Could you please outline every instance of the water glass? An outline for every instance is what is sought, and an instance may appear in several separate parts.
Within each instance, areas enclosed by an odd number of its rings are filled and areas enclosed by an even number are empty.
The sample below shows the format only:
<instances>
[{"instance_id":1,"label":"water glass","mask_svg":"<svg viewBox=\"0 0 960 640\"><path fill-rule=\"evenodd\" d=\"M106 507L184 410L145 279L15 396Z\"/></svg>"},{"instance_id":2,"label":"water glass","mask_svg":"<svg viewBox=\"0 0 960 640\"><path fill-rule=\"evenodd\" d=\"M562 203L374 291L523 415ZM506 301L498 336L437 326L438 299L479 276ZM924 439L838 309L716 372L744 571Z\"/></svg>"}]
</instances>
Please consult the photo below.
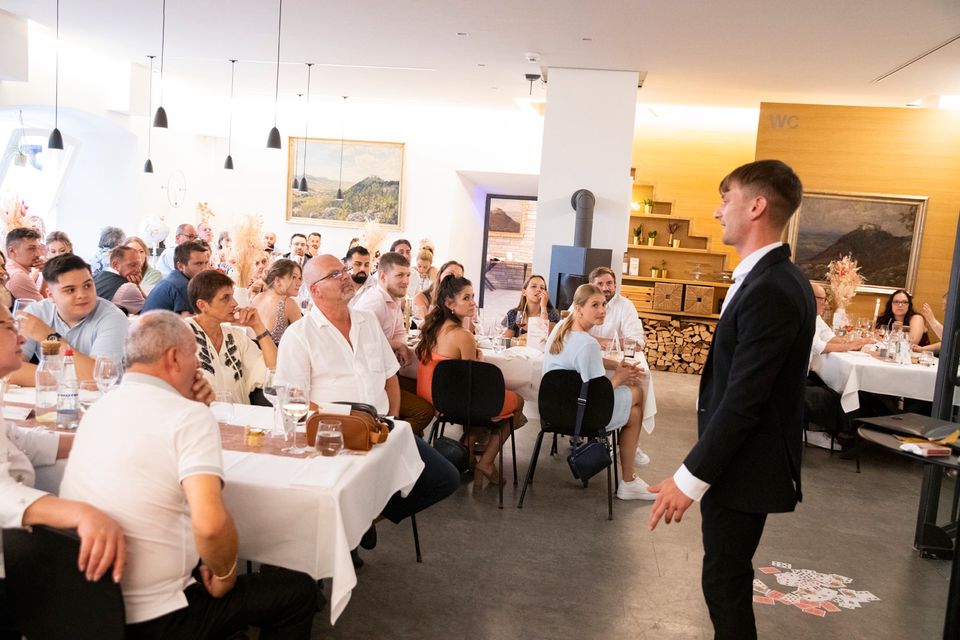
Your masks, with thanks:
<instances>
[{"instance_id":1,"label":"water glass","mask_svg":"<svg viewBox=\"0 0 960 640\"><path fill-rule=\"evenodd\" d=\"M96 381L90 380L79 381L78 398L80 406L84 414L88 411L91 405L101 398L102 393Z\"/></svg>"},{"instance_id":2,"label":"water glass","mask_svg":"<svg viewBox=\"0 0 960 640\"><path fill-rule=\"evenodd\" d=\"M21 311L25 310L27 306L34 302L34 300L26 298L14 300L12 311L12 316L16 319Z\"/></svg>"},{"instance_id":3,"label":"water glass","mask_svg":"<svg viewBox=\"0 0 960 640\"><path fill-rule=\"evenodd\" d=\"M936 363L936 359L933 353L929 351L921 351L920 356L919 363L924 366L934 366Z\"/></svg>"},{"instance_id":4,"label":"water glass","mask_svg":"<svg viewBox=\"0 0 960 640\"><path fill-rule=\"evenodd\" d=\"M623 354L624 358L629 358L631 359L635 357L637 345L637 341L633 339L625 338L623 341Z\"/></svg>"},{"instance_id":5,"label":"water glass","mask_svg":"<svg viewBox=\"0 0 960 640\"><path fill-rule=\"evenodd\" d=\"M98 387L102 393L106 393L116 386L119 382L120 378L120 363L106 356L99 356L96 360L94 368L94 379Z\"/></svg>"},{"instance_id":6,"label":"water glass","mask_svg":"<svg viewBox=\"0 0 960 640\"><path fill-rule=\"evenodd\" d=\"M55 425L57 418L58 392L58 384L38 384L35 388L35 417L37 422L42 425Z\"/></svg>"},{"instance_id":7,"label":"water glass","mask_svg":"<svg viewBox=\"0 0 960 640\"><path fill-rule=\"evenodd\" d=\"M319 422L315 442L315 449L318 454L325 457L332 456L336 456L343 448L344 443L341 425L341 421L331 420L324 420Z\"/></svg>"}]
</instances>

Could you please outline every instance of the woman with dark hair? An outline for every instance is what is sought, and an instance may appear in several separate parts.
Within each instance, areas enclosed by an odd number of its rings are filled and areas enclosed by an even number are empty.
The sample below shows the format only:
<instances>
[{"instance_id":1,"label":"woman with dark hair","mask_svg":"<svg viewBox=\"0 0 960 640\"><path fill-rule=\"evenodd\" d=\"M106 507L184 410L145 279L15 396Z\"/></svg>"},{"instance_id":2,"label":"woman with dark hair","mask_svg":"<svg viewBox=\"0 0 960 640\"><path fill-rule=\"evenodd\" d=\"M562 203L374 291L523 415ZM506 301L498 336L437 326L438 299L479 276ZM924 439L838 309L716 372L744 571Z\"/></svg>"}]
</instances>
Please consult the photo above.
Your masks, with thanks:
<instances>
[{"instance_id":1,"label":"woman with dark hair","mask_svg":"<svg viewBox=\"0 0 960 640\"><path fill-rule=\"evenodd\" d=\"M149 253L146 243L140 238L136 236L131 236L125 239L124 244L136 250L140 259L141 265L141 275L140 286L144 293L148 293L163 277L158 270L150 266L148 258Z\"/></svg>"},{"instance_id":2,"label":"woman with dark hair","mask_svg":"<svg viewBox=\"0 0 960 640\"><path fill-rule=\"evenodd\" d=\"M539 317L548 327L545 334L549 335L555 325L561 318L560 314L549 299L545 279L539 275L530 275L525 282L521 290L521 295L517 307L509 310L501 323L505 328L504 337L518 337L527 332L528 318Z\"/></svg>"},{"instance_id":3,"label":"woman with dark hair","mask_svg":"<svg viewBox=\"0 0 960 640\"><path fill-rule=\"evenodd\" d=\"M423 320L431 309L441 282L445 278L451 275L462 278L464 274L464 268L462 264L454 260L451 260L444 263L441 267L431 289L420 291L414 298L411 304L412 310L412 316L416 321L419 326Z\"/></svg>"},{"instance_id":4,"label":"woman with dark hair","mask_svg":"<svg viewBox=\"0 0 960 640\"><path fill-rule=\"evenodd\" d=\"M251 301L252 306L257 310L261 319L266 327L270 327L269 331L274 343L278 345L283 334L290 324L300 319L302 314L295 299L299 292L302 280L302 268L295 262L288 259L277 259L265 274L265 289Z\"/></svg>"},{"instance_id":5,"label":"woman with dark hair","mask_svg":"<svg viewBox=\"0 0 960 640\"><path fill-rule=\"evenodd\" d=\"M232 240L228 231L222 231L218 237L215 255L214 264L217 269L229 275L233 269L235 260L233 256L232 247Z\"/></svg>"},{"instance_id":6,"label":"woman with dark hair","mask_svg":"<svg viewBox=\"0 0 960 640\"><path fill-rule=\"evenodd\" d=\"M249 394L257 387L262 387L267 369L276 367L277 348L255 309L251 307L241 308L234 297L234 283L228 276L216 270L205 270L191 278L188 287L188 298L196 315L184 319L196 339L200 369L217 394L229 394L231 403L250 404ZM254 340L248 337L247 328L251 329L256 336Z\"/></svg>"},{"instance_id":7,"label":"woman with dark hair","mask_svg":"<svg viewBox=\"0 0 960 640\"><path fill-rule=\"evenodd\" d=\"M453 359L472 360L481 360L473 335L463 327L463 320L474 316L476 309L471 282L463 277L449 276L440 281L436 290L436 303L425 319L421 331L421 339L416 349L418 361L417 395L432 404L432 381L435 368L440 361ZM522 413L524 399L507 389L498 419L505 419L513 416L515 430L527 422ZM495 463L499 448L491 437L475 468L494 484L500 482ZM500 437L496 441L502 443L511 435L509 425L505 424L500 428ZM476 434L465 434L471 438Z\"/></svg>"},{"instance_id":8,"label":"woman with dark hair","mask_svg":"<svg viewBox=\"0 0 960 640\"><path fill-rule=\"evenodd\" d=\"M910 340L913 345L923 346L928 343L923 317L914 310L912 302L912 297L906 290L899 289L890 295L884 308L884 312L877 318L876 327L893 326L899 322L905 334L909 335Z\"/></svg>"}]
</instances>

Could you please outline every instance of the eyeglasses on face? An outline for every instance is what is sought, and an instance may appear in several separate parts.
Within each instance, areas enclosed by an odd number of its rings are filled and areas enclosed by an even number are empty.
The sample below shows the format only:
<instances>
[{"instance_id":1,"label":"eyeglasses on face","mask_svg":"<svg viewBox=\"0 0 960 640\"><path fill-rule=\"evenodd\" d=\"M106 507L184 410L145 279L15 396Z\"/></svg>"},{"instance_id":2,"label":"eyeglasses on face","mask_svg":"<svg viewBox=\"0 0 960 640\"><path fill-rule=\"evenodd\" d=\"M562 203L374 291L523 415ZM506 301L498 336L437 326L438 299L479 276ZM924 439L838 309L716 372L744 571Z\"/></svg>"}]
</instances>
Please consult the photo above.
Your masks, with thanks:
<instances>
[{"instance_id":1,"label":"eyeglasses on face","mask_svg":"<svg viewBox=\"0 0 960 640\"><path fill-rule=\"evenodd\" d=\"M895 300L894 299L893 304L898 305L908 305L910 301L906 300Z\"/></svg>"},{"instance_id":2,"label":"eyeglasses on face","mask_svg":"<svg viewBox=\"0 0 960 640\"><path fill-rule=\"evenodd\" d=\"M330 272L326 275L314 282L317 283L322 282L328 279L334 279L339 281L345 277L350 275L352 269L348 268L344 268L336 270Z\"/></svg>"}]
</instances>

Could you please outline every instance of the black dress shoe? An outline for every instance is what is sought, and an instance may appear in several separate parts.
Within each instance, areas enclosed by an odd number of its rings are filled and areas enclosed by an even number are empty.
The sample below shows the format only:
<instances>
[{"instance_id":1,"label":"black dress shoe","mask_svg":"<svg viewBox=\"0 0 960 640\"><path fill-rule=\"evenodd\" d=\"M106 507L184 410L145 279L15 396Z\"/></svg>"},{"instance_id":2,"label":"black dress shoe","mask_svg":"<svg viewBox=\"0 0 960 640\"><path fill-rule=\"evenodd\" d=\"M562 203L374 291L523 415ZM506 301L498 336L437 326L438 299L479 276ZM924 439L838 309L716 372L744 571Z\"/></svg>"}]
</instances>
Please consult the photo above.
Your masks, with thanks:
<instances>
[{"instance_id":1,"label":"black dress shoe","mask_svg":"<svg viewBox=\"0 0 960 640\"><path fill-rule=\"evenodd\" d=\"M358 549L352 549L351 552L351 558L355 569L360 569L364 564L364 562L360 556Z\"/></svg>"},{"instance_id":2,"label":"black dress shoe","mask_svg":"<svg viewBox=\"0 0 960 640\"><path fill-rule=\"evenodd\" d=\"M368 550L372 550L376 547L378 539L377 538L377 532L374 524L364 533L359 543L361 548Z\"/></svg>"}]
</instances>

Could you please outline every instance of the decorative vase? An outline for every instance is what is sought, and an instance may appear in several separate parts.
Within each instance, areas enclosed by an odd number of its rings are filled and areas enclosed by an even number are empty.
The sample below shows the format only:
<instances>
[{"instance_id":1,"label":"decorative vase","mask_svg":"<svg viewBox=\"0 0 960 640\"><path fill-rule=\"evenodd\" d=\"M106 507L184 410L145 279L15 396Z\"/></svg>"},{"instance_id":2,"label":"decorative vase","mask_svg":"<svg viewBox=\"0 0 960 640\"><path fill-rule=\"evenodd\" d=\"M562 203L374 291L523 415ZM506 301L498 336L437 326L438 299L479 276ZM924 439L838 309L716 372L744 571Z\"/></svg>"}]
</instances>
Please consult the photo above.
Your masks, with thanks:
<instances>
[{"instance_id":1,"label":"decorative vase","mask_svg":"<svg viewBox=\"0 0 960 640\"><path fill-rule=\"evenodd\" d=\"M645 215L650 215L652 212L652 205L646 203L643 207L643 211Z\"/></svg>"},{"instance_id":2,"label":"decorative vase","mask_svg":"<svg viewBox=\"0 0 960 640\"><path fill-rule=\"evenodd\" d=\"M660 273L660 272L659 268L655 267L651 267L651 277L655 278L659 277Z\"/></svg>"},{"instance_id":3,"label":"decorative vase","mask_svg":"<svg viewBox=\"0 0 960 640\"><path fill-rule=\"evenodd\" d=\"M679 248L681 247L681 243L680 239L671 239L671 244L673 248Z\"/></svg>"},{"instance_id":4,"label":"decorative vase","mask_svg":"<svg viewBox=\"0 0 960 640\"><path fill-rule=\"evenodd\" d=\"M671 248L674 244L674 235L672 232L669 236L668 241L668 245L666 246L671 246Z\"/></svg>"},{"instance_id":5,"label":"decorative vase","mask_svg":"<svg viewBox=\"0 0 960 640\"><path fill-rule=\"evenodd\" d=\"M647 241L647 245L650 246L655 246L655 238L653 237L648 237Z\"/></svg>"},{"instance_id":6,"label":"decorative vase","mask_svg":"<svg viewBox=\"0 0 960 640\"><path fill-rule=\"evenodd\" d=\"M834 313L832 321L832 328L835 333L842 335L844 331L849 319L844 306L839 306Z\"/></svg>"},{"instance_id":7,"label":"decorative vase","mask_svg":"<svg viewBox=\"0 0 960 640\"><path fill-rule=\"evenodd\" d=\"M660 271L660 278L667 278L667 269L663 268L661 268Z\"/></svg>"},{"instance_id":8,"label":"decorative vase","mask_svg":"<svg viewBox=\"0 0 960 640\"><path fill-rule=\"evenodd\" d=\"M633 240L633 244L636 246L640 246L641 244L640 240L640 236L634 236Z\"/></svg>"}]
</instances>

